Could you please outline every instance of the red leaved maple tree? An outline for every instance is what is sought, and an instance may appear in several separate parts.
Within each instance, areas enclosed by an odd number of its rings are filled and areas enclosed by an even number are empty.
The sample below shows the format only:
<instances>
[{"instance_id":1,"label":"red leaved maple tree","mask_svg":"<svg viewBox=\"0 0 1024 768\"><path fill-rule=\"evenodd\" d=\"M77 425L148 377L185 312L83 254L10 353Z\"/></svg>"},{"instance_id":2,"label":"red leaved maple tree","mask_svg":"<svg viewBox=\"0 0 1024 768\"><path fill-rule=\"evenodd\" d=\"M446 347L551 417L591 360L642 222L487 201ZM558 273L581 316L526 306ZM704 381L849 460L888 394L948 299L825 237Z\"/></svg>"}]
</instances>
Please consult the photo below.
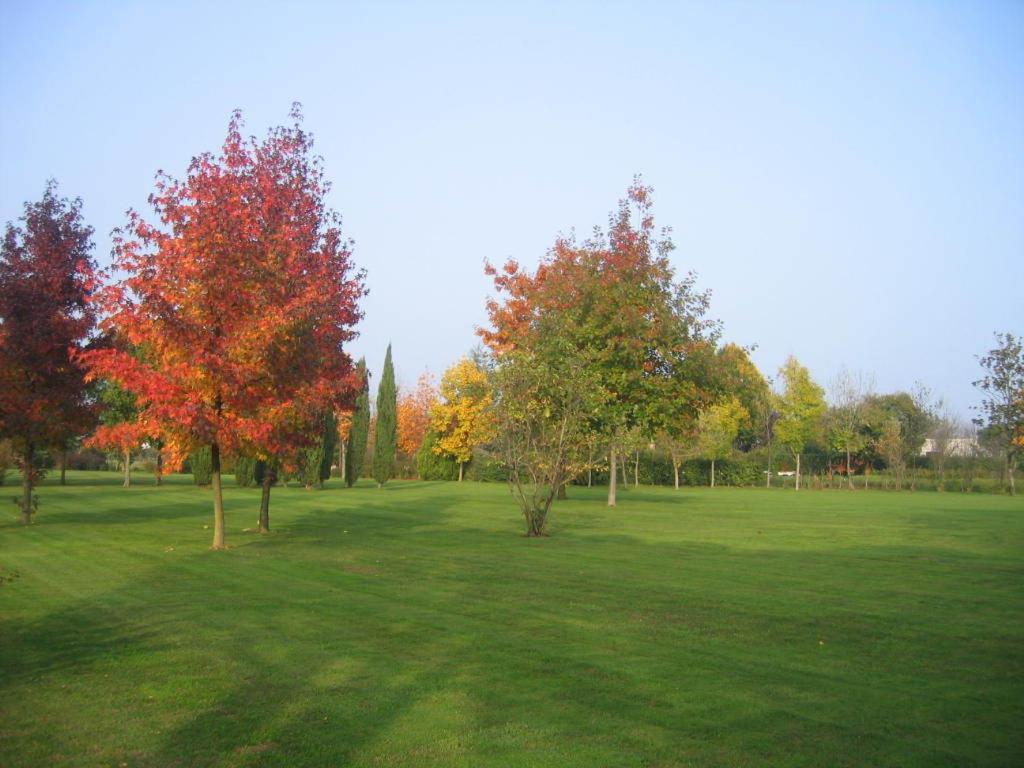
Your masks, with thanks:
<instances>
[{"instance_id":1,"label":"red leaved maple tree","mask_svg":"<svg viewBox=\"0 0 1024 768\"><path fill-rule=\"evenodd\" d=\"M86 371L79 357L95 324L95 314L88 300L95 286L91 238L93 230L83 222L80 199L70 201L58 196L56 182L50 181L40 202L26 203L21 227L8 222L0 252L0 438L11 438L22 472L22 495L19 500L23 523L30 524L34 510L33 489L42 473L32 459L37 448L64 448L70 439L90 431L94 417L85 380Z\"/></svg>"},{"instance_id":2,"label":"red leaved maple tree","mask_svg":"<svg viewBox=\"0 0 1024 768\"><path fill-rule=\"evenodd\" d=\"M214 501L214 549L225 548L220 468L223 453L268 458L290 454L318 438L319 416L326 409L346 406L354 388L353 364L343 346L354 338L360 299L365 293L363 274L352 266L351 243L342 236L339 216L325 206L329 189L320 158L312 154L312 136L302 129L298 106L292 112L293 125L271 129L265 139L243 138L241 114L234 112L220 154L204 153L193 159L182 181L160 172L150 202L158 221L151 223L132 210L126 227L114 234L114 269L124 276L100 292L105 326L145 352L138 356L114 347L89 354L94 374L112 380L136 396L141 433L161 437L168 468L179 467L191 450L207 444L211 448Z\"/></svg>"}]
</instances>

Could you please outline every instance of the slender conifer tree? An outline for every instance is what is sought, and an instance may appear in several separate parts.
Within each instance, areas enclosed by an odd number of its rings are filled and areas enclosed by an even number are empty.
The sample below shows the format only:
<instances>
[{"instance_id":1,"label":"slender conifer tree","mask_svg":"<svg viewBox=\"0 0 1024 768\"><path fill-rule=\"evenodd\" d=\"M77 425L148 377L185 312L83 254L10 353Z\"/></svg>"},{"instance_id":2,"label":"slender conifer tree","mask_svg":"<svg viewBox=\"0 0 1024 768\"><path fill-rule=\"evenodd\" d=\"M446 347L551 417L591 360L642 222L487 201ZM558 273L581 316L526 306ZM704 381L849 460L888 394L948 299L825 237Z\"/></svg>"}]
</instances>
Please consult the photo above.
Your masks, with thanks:
<instances>
[{"instance_id":1,"label":"slender conifer tree","mask_svg":"<svg viewBox=\"0 0 1024 768\"><path fill-rule=\"evenodd\" d=\"M386 355L378 391L373 474L380 488L393 476L397 442L396 415L397 395L390 343Z\"/></svg>"},{"instance_id":2,"label":"slender conifer tree","mask_svg":"<svg viewBox=\"0 0 1024 768\"><path fill-rule=\"evenodd\" d=\"M369 404L369 378L364 359L360 359L357 368L357 375L362 381L361 389L354 408L348 440L346 468L346 483L348 487L353 486L360 476L365 457L367 445L370 415Z\"/></svg>"}]
</instances>

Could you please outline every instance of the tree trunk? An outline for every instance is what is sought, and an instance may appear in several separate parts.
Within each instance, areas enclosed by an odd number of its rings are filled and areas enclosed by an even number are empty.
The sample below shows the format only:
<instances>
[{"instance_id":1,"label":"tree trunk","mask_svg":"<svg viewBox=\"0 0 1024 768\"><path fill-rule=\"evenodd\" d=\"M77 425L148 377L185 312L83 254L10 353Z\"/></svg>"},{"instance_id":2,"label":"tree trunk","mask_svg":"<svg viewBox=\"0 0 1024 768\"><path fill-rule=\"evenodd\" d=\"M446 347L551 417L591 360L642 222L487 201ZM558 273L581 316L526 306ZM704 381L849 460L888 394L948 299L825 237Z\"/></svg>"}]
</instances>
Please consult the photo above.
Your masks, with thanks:
<instances>
[{"instance_id":1,"label":"tree trunk","mask_svg":"<svg viewBox=\"0 0 1024 768\"><path fill-rule=\"evenodd\" d=\"M853 479L851 464L851 453L848 447L846 454L846 471L848 484L848 488L851 490L854 490Z\"/></svg>"},{"instance_id":2,"label":"tree trunk","mask_svg":"<svg viewBox=\"0 0 1024 768\"><path fill-rule=\"evenodd\" d=\"M344 481L346 474L346 460L347 456L346 445L346 440L339 440L339 477Z\"/></svg>"},{"instance_id":3,"label":"tree trunk","mask_svg":"<svg viewBox=\"0 0 1024 768\"><path fill-rule=\"evenodd\" d=\"M801 468L800 465L801 455L797 452L796 457L795 491L800 489L800 472Z\"/></svg>"},{"instance_id":4,"label":"tree trunk","mask_svg":"<svg viewBox=\"0 0 1024 768\"><path fill-rule=\"evenodd\" d=\"M22 478L21 514L23 525L29 525L32 521L32 478L33 468L34 446L30 443L27 447L23 457Z\"/></svg>"},{"instance_id":5,"label":"tree trunk","mask_svg":"<svg viewBox=\"0 0 1024 768\"><path fill-rule=\"evenodd\" d=\"M527 516L527 537L540 537L544 536L544 531L546 516L539 511L534 510L531 514Z\"/></svg>"},{"instance_id":6,"label":"tree trunk","mask_svg":"<svg viewBox=\"0 0 1024 768\"><path fill-rule=\"evenodd\" d=\"M710 483L710 487L715 488L715 459L711 459Z\"/></svg>"},{"instance_id":7,"label":"tree trunk","mask_svg":"<svg viewBox=\"0 0 1024 768\"><path fill-rule=\"evenodd\" d=\"M276 469L269 460L265 465L263 474L259 518L258 533L269 533L269 505L271 489L276 477Z\"/></svg>"},{"instance_id":8,"label":"tree trunk","mask_svg":"<svg viewBox=\"0 0 1024 768\"><path fill-rule=\"evenodd\" d=\"M769 440L768 447L768 462L766 476L766 488L771 488L772 460L772 452L771 443Z\"/></svg>"},{"instance_id":9,"label":"tree trunk","mask_svg":"<svg viewBox=\"0 0 1024 768\"><path fill-rule=\"evenodd\" d=\"M62 487L66 485L66 475L67 453L66 447L60 451L60 478L59 483Z\"/></svg>"},{"instance_id":10,"label":"tree trunk","mask_svg":"<svg viewBox=\"0 0 1024 768\"><path fill-rule=\"evenodd\" d=\"M626 464L624 460L620 465L621 476L621 480L623 488L629 490L628 482L626 470ZM625 456L622 458L625 459Z\"/></svg>"},{"instance_id":11,"label":"tree trunk","mask_svg":"<svg viewBox=\"0 0 1024 768\"><path fill-rule=\"evenodd\" d=\"M639 463L639 450L637 450L635 455L634 468L634 487L639 487L639 477L638 473Z\"/></svg>"},{"instance_id":12,"label":"tree trunk","mask_svg":"<svg viewBox=\"0 0 1024 768\"><path fill-rule=\"evenodd\" d=\"M124 465L123 471L124 475L123 487L127 488L131 486L131 450L125 450L123 455Z\"/></svg>"},{"instance_id":13,"label":"tree trunk","mask_svg":"<svg viewBox=\"0 0 1024 768\"><path fill-rule=\"evenodd\" d=\"M459 472L458 481L461 482L463 481L463 477L464 475L463 471L464 467L464 463L460 461L459 464Z\"/></svg>"},{"instance_id":14,"label":"tree trunk","mask_svg":"<svg viewBox=\"0 0 1024 768\"><path fill-rule=\"evenodd\" d=\"M609 487L607 504L610 508L616 506L616 497L617 489L616 485L617 479L616 453L614 446L610 450L610 472Z\"/></svg>"},{"instance_id":15,"label":"tree trunk","mask_svg":"<svg viewBox=\"0 0 1024 768\"><path fill-rule=\"evenodd\" d=\"M156 486L161 486L162 484L163 465L162 458L162 452L159 445L156 450L156 468L154 481Z\"/></svg>"},{"instance_id":16,"label":"tree trunk","mask_svg":"<svg viewBox=\"0 0 1024 768\"><path fill-rule=\"evenodd\" d=\"M1011 458L1009 454L1007 456L1007 472L1009 484L1009 492L1011 496L1015 496L1015 485L1014 468L1015 460Z\"/></svg>"},{"instance_id":17,"label":"tree trunk","mask_svg":"<svg viewBox=\"0 0 1024 768\"><path fill-rule=\"evenodd\" d=\"M557 492L556 499L561 500L567 499L566 483L564 482L559 484Z\"/></svg>"},{"instance_id":18,"label":"tree trunk","mask_svg":"<svg viewBox=\"0 0 1024 768\"><path fill-rule=\"evenodd\" d=\"M674 486L675 490L679 490L679 463L677 460L673 460L674 480Z\"/></svg>"},{"instance_id":19,"label":"tree trunk","mask_svg":"<svg viewBox=\"0 0 1024 768\"><path fill-rule=\"evenodd\" d=\"M215 441L211 446L211 483L214 496L214 533L211 548L215 550L225 550L225 524L222 491L220 454L218 445Z\"/></svg>"}]
</instances>

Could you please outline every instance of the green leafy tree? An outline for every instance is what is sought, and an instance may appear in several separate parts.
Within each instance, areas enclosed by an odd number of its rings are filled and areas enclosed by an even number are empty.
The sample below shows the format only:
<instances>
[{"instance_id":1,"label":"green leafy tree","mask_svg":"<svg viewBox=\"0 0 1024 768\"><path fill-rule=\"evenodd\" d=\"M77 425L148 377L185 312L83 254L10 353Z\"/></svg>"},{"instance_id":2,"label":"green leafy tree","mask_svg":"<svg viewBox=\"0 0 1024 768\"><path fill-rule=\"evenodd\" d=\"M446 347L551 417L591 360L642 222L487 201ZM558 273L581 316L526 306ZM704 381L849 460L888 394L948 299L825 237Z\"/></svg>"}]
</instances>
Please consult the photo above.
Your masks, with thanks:
<instances>
[{"instance_id":1,"label":"green leafy tree","mask_svg":"<svg viewBox=\"0 0 1024 768\"><path fill-rule=\"evenodd\" d=\"M393 476L397 442L397 392L392 357L391 345L389 343L387 350L378 390L376 405L376 419L374 449L373 475L380 488Z\"/></svg>"},{"instance_id":2,"label":"green leafy tree","mask_svg":"<svg viewBox=\"0 0 1024 768\"><path fill-rule=\"evenodd\" d=\"M139 411L135 395L109 380L100 380L97 384L97 399L100 406L100 427L89 444L116 449L121 455L123 474L123 487L131 487L131 472L132 452L140 443L136 421Z\"/></svg>"},{"instance_id":3,"label":"green leafy tree","mask_svg":"<svg viewBox=\"0 0 1024 768\"><path fill-rule=\"evenodd\" d=\"M831 383L830 390L832 402L826 417L827 436L829 448L845 454L845 468L848 487L853 489L852 457L865 447L866 440L864 430L867 417L867 399L872 388L871 380L863 374L854 374L843 367Z\"/></svg>"},{"instance_id":4,"label":"green leafy tree","mask_svg":"<svg viewBox=\"0 0 1024 768\"><path fill-rule=\"evenodd\" d=\"M734 449L734 444L740 431L741 426L749 420L749 413L737 397L733 396L724 402L713 405L700 413L698 424L698 454L711 462L710 473L710 486L715 487L715 461L730 457Z\"/></svg>"},{"instance_id":5,"label":"green leafy tree","mask_svg":"<svg viewBox=\"0 0 1024 768\"><path fill-rule=\"evenodd\" d=\"M652 209L652 190L636 179L609 219L607 232L595 228L594 235L581 243L572 237L560 237L533 274L511 260L500 269L487 265L501 299L490 300L487 306L491 328L479 331L486 344L497 354L510 350L533 349L547 330L542 318L556 315L563 339L587 365L603 391L603 410L591 418L591 428L605 438L609 446L609 506L615 506L618 455L626 436L636 431L647 437L659 431L666 401L679 395L679 375L695 343L717 332L717 324L704 320L709 304L709 294L696 292L693 274L677 280L669 257L674 247L667 229L656 230Z\"/></svg>"},{"instance_id":6,"label":"green leafy tree","mask_svg":"<svg viewBox=\"0 0 1024 768\"><path fill-rule=\"evenodd\" d=\"M760 405L769 389L768 382L751 359L749 350L734 343L728 343L719 348L716 354L714 376L718 389L725 398L736 397L746 414L738 425L736 441L740 449L747 450L764 441L756 416Z\"/></svg>"},{"instance_id":7,"label":"green leafy tree","mask_svg":"<svg viewBox=\"0 0 1024 768\"><path fill-rule=\"evenodd\" d=\"M920 398L906 392L897 392L889 394L872 396L865 402L865 437L869 460L873 458L880 458L893 473L898 487L902 487L907 468L917 460L932 423L930 414L923 406ZM892 423L898 427L898 453L896 453L895 433ZM886 445L883 451L882 442Z\"/></svg>"},{"instance_id":8,"label":"green leafy tree","mask_svg":"<svg viewBox=\"0 0 1024 768\"><path fill-rule=\"evenodd\" d=\"M984 426L999 441L1004 456L1010 494L1015 495L1014 473L1019 455L1024 448L1024 346L1021 339L1009 333L996 333L997 346L978 359L986 374L974 383L984 394L980 410L983 415L974 421L977 425Z\"/></svg>"},{"instance_id":9,"label":"green leafy tree","mask_svg":"<svg viewBox=\"0 0 1024 768\"><path fill-rule=\"evenodd\" d=\"M508 474L510 486L524 516L527 536L546 536L549 511L559 491L569 479L585 467L589 459L590 420L601 409L602 390L594 370L568 339L558 337L554 328L552 333L545 335L545 342L529 350L521 349L504 353L498 359L494 374L497 395L494 408L498 447Z\"/></svg>"},{"instance_id":10,"label":"green leafy tree","mask_svg":"<svg viewBox=\"0 0 1024 768\"><path fill-rule=\"evenodd\" d=\"M370 419L369 392L369 376L364 360L361 359L357 366L357 375L362 381L361 390L356 400L349 432L346 454L346 485L351 488L357 481L361 475L366 453Z\"/></svg>"},{"instance_id":11,"label":"green leafy tree","mask_svg":"<svg viewBox=\"0 0 1024 768\"><path fill-rule=\"evenodd\" d=\"M903 484L906 468L906 459L904 449L903 429L900 420L894 416L887 416L882 423L876 442L877 449L886 463L896 488L901 489Z\"/></svg>"},{"instance_id":12,"label":"green leafy tree","mask_svg":"<svg viewBox=\"0 0 1024 768\"><path fill-rule=\"evenodd\" d=\"M801 455L809 442L817 435L826 409L823 389L813 381L807 368L801 365L795 357L790 356L780 370L779 375L783 390L778 399L779 418L774 426L775 434L779 442L789 449L796 461L796 490L800 489Z\"/></svg>"}]
</instances>

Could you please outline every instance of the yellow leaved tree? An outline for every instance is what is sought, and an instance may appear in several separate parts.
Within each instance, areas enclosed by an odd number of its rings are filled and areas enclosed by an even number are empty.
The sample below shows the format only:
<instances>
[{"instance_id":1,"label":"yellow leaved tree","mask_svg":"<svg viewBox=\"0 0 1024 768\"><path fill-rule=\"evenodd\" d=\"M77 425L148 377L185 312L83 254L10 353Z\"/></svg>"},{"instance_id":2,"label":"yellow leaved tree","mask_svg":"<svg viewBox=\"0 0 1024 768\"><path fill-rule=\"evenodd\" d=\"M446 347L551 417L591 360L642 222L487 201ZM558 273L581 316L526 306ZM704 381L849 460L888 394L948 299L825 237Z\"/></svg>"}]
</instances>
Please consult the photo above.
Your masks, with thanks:
<instances>
[{"instance_id":1,"label":"yellow leaved tree","mask_svg":"<svg viewBox=\"0 0 1024 768\"><path fill-rule=\"evenodd\" d=\"M494 438L494 420L491 408L493 401L492 389L486 372L470 358L463 358L444 373L440 386L440 396L431 413L431 427L438 437L433 449L436 454L451 456L459 465L459 482L463 479L464 464L472 458L474 448Z\"/></svg>"}]
</instances>

